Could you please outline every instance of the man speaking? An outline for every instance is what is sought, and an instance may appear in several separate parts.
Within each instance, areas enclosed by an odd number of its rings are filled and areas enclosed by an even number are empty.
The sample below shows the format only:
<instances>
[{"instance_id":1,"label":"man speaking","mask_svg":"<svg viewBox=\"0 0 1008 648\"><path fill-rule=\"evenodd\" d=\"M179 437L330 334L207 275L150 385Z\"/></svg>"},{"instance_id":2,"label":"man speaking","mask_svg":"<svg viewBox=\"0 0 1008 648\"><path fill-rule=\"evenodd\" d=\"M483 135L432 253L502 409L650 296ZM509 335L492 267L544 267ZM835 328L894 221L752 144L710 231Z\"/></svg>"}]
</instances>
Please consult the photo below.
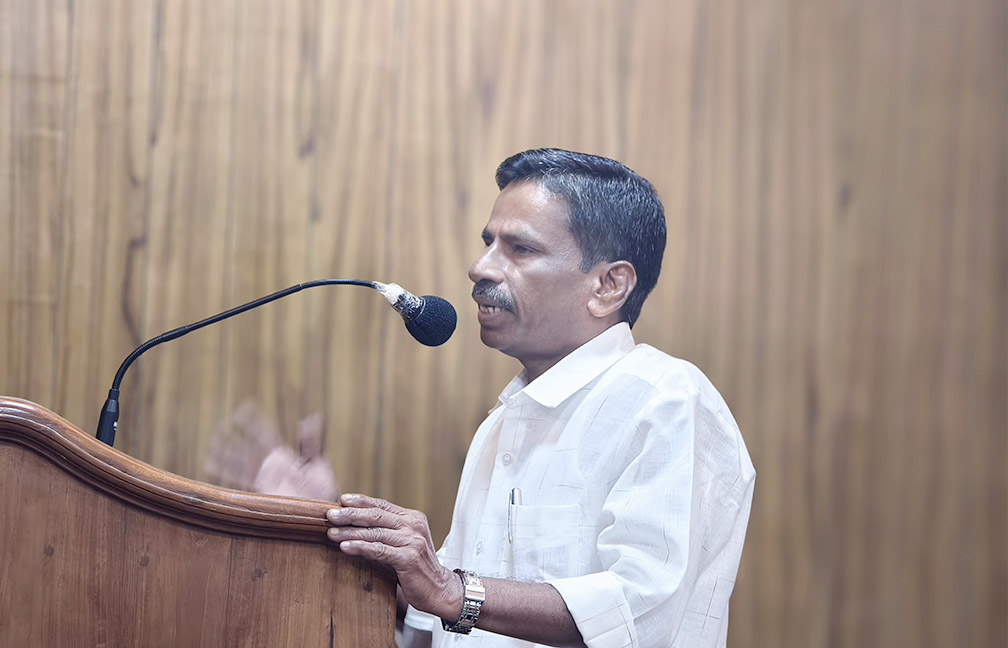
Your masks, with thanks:
<instances>
[{"instance_id":1,"label":"man speaking","mask_svg":"<svg viewBox=\"0 0 1008 648\"><path fill-rule=\"evenodd\" d=\"M486 248L469 270L483 343L519 360L524 369L505 389L474 437L464 465L449 535L436 553L425 515L378 499L348 493L329 514L329 537L347 554L381 562L395 570L403 597L408 601L407 634L436 646L475 646L706 647L726 644L729 600L740 559L756 475L736 423L718 392L695 366L634 341L630 331L659 275L667 235L662 204L651 184L615 160L561 150L543 149L523 152L502 162L495 177L501 190L482 235Z\"/></svg>"}]
</instances>

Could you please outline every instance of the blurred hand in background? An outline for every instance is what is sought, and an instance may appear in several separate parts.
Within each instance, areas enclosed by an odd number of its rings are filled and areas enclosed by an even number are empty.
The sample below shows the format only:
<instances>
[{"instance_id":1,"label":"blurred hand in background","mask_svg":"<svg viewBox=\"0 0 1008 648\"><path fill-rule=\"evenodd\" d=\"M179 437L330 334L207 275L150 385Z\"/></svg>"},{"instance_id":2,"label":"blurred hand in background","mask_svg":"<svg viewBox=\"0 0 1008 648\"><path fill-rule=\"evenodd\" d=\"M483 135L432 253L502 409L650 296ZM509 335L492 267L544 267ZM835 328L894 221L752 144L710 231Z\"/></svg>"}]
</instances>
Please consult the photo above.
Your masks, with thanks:
<instances>
[{"instance_id":1,"label":"blurred hand in background","mask_svg":"<svg viewBox=\"0 0 1008 648\"><path fill-rule=\"evenodd\" d=\"M221 425L212 439L205 467L209 479L224 487L269 494L333 501L338 500L339 492L331 468L323 456L324 419L320 412L301 420L298 431L299 447L298 452L282 444L279 432L266 418L253 401L244 401L236 409L228 421Z\"/></svg>"}]
</instances>

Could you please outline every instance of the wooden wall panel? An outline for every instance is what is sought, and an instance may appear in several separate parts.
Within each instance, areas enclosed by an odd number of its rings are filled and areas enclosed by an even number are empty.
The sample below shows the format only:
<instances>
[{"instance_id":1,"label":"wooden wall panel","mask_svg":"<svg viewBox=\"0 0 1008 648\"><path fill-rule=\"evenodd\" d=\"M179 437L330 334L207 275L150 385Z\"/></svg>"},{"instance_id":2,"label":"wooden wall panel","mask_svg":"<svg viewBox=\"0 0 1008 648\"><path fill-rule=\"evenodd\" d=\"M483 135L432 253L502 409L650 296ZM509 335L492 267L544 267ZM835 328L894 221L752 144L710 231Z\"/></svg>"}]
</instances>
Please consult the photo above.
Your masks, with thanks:
<instances>
[{"instance_id":1,"label":"wooden wall panel","mask_svg":"<svg viewBox=\"0 0 1008 648\"><path fill-rule=\"evenodd\" d=\"M60 138L65 142L64 172L58 189L64 197L53 219L59 227L58 249L46 262L57 274L54 336L51 341L58 354L53 367L53 410L86 412L105 399L110 384L107 357L124 358L146 335L138 302L146 292L142 255L148 236L149 92L151 84L151 45L148 41L152 7L140 3L119 8L106 4L78 6L69 12L65 123L59 123ZM135 427L140 411L125 411L124 424Z\"/></svg>"},{"instance_id":2,"label":"wooden wall panel","mask_svg":"<svg viewBox=\"0 0 1008 648\"><path fill-rule=\"evenodd\" d=\"M141 252L145 290L138 305L149 337L215 313L227 304L228 261L234 242L229 191L234 169L234 124L236 3L173 2L155 6L153 53L155 83L151 91L149 207L147 240ZM211 422L220 419L224 329L218 327L198 331L175 345L156 348L142 368L123 382L123 407L137 412L135 434L123 430L123 448L162 466L198 466L194 451L201 428L212 430ZM157 434L139 433L153 420L164 422Z\"/></svg>"},{"instance_id":3,"label":"wooden wall panel","mask_svg":"<svg viewBox=\"0 0 1008 648\"><path fill-rule=\"evenodd\" d=\"M29 6L4 8L5 23L4 68L10 71L5 77L5 130L9 128L4 155L5 160L4 181L7 185L5 231L10 238L5 256L8 273L4 294L9 309L4 318L8 341L4 346L9 374L18 376L19 387L52 402L54 394L53 370L58 353L57 314L60 292L60 252L65 230L61 215L62 188L66 171L64 125L67 116L68 62L70 11L61 3L33 3ZM27 214L32 218L14 218L14 214Z\"/></svg>"},{"instance_id":4,"label":"wooden wall panel","mask_svg":"<svg viewBox=\"0 0 1008 648\"><path fill-rule=\"evenodd\" d=\"M615 156L655 181L666 206L670 233L663 277L634 332L638 338L697 363L721 389L742 427L760 478L733 608L732 646L986 646L1006 643L1008 355L1006 3L1002 0L828 3L779 0L698 2L533 0L324 2L103 0L30 2L0 0L0 268L0 392L30 398L91 430L118 363L143 339L301 281L326 277L377 279L444 296L460 308L459 332L441 349L418 347L378 296L355 287L315 288L149 352L126 375L118 448L160 467L200 479L211 436L243 401L252 400L293 444L298 419L317 411L327 416L327 455L343 488L373 493L427 511L438 537L447 530L458 475L471 434L517 366L480 345L466 275L494 197L493 171L504 156L548 144Z\"/></svg>"}]
</instances>

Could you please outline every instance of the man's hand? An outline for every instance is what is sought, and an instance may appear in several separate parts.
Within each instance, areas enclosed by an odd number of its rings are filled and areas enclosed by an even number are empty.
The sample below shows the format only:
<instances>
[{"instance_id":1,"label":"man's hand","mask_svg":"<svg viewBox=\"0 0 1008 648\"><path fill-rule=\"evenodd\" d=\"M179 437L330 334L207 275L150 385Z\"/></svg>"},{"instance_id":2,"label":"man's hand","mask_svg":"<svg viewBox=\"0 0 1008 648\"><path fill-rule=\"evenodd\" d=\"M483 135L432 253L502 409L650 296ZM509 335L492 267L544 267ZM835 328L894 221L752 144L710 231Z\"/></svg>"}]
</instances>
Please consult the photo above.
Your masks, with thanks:
<instances>
[{"instance_id":1,"label":"man's hand","mask_svg":"<svg viewBox=\"0 0 1008 648\"><path fill-rule=\"evenodd\" d=\"M328 536L344 553L382 563L394 569L404 596L413 607L445 619L456 620L462 607L464 589L461 581L455 573L441 566L436 555L426 516L421 512L402 508L383 500L356 494L345 494L340 499L343 508L330 509L327 514L328 521L336 526L328 530Z\"/></svg>"},{"instance_id":2,"label":"man's hand","mask_svg":"<svg viewBox=\"0 0 1008 648\"><path fill-rule=\"evenodd\" d=\"M344 553L383 563L396 571L402 593L414 608L453 622L460 616L464 595L464 586L457 574L441 566L432 541L426 516L421 512L405 509L383 500L356 494L346 494L339 499L344 508L329 509L327 519L336 526L328 530L328 535ZM559 592L548 584L484 578L486 597L476 627L492 632L552 646L585 646L580 633Z\"/></svg>"}]
</instances>

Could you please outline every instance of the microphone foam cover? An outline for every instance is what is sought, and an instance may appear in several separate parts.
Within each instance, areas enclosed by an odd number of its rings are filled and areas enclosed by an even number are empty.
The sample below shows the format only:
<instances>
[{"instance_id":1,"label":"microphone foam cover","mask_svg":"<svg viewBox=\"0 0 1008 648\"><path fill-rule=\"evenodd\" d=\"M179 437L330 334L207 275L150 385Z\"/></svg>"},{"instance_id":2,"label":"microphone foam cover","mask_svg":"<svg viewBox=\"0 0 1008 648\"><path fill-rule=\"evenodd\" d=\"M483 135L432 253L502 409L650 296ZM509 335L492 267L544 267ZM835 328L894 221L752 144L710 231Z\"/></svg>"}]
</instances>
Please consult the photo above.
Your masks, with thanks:
<instances>
[{"instance_id":1,"label":"microphone foam cover","mask_svg":"<svg viewBox=\"0 0 1008 648\"><path fill-rule=\"evenodd\" d=\"M405 324L407 329L416 340L427 346L437 346L446 342L454 332L457 322L457 315L453 306L447 301L440 297L427 295L421 298L421 310L415 316L406 320Z\"/></svg>"}]
</instances>

